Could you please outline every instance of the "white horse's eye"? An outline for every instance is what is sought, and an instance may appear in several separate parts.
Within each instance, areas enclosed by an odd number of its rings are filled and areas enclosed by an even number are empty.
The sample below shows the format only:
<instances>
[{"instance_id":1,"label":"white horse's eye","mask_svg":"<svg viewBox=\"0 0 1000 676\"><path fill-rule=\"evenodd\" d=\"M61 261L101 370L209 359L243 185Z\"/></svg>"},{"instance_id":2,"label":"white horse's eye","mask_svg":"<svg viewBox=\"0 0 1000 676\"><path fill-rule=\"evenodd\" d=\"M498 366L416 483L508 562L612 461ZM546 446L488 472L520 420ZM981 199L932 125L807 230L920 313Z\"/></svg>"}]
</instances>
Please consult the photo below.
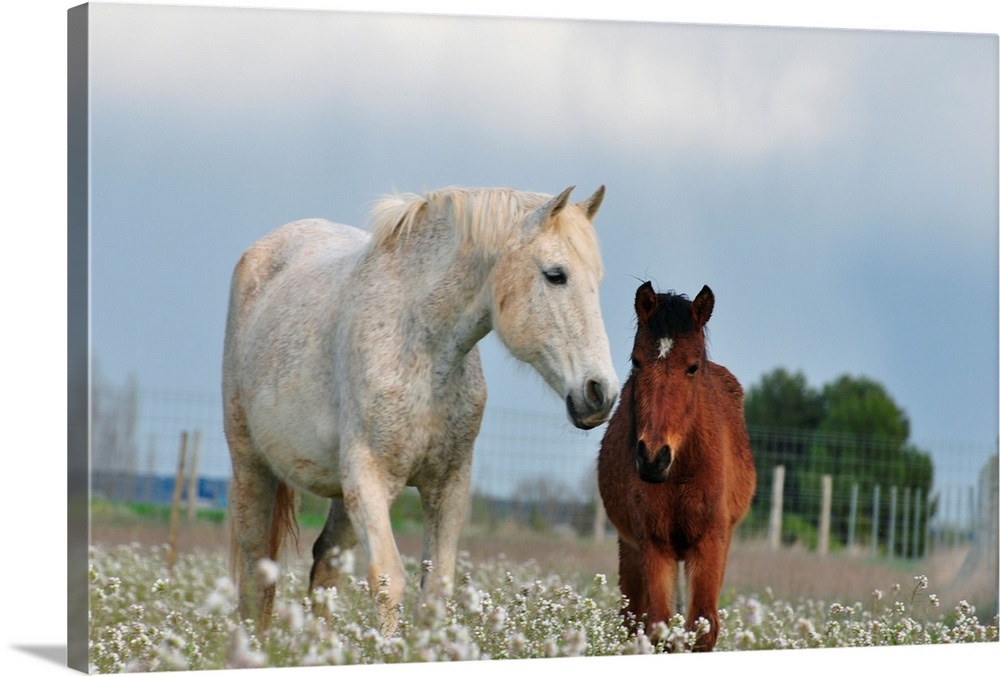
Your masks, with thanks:
<instances>
[{"instance_id":1,"label":"white horse's eye","mask_svg":"<svg viewBox=\"0 0 1000 676\"><path fill-rule=\"evenodd\" d=\"M567 276L563 268L559 267L553 267L543 271L543 274L548 282L553 285L564 285L567 281Z\"/></svg>"}]
</instances>

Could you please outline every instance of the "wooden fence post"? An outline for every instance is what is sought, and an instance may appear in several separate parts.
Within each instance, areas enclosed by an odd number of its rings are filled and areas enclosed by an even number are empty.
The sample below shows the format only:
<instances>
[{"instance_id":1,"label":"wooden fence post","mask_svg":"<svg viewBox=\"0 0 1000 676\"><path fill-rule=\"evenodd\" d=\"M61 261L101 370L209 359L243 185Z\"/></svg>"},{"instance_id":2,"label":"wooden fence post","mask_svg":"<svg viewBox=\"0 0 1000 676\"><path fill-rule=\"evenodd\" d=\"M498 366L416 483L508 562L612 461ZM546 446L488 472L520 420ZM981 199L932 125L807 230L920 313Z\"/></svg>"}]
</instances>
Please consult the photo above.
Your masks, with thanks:
<instances>
[{"instance_id":1,"label":"wooden fence post","mask_svg":"<svg viewBox=\"0 0 1000 676\"><path fill-rule=\"evenodd\" d=\"M148 443L146 472L146 476L143 481L143 489L142 502L147 503L152 502L152 498L155 469L155 437L150 433Z\"/></svg>"},{"instance_id":2,"label":"wooden fence post","mask_svg":"<svg viewBox=\"0 0 1000 676\"><path fill-rule=\"evenodd\" d=\"M200 430L195 430L193 434L190 474L189 475L187 495L187 520L193 521L196 514L196 506L198 495L198 463L200 447Z\"/></svg>"},{"instance_id":3,"label":"wooden fence post","mask_svg":"<svg viewBox=\"0 0 1000 676\"><path fill-rule=\"evenodd\" d=\"M186 431L181 431L181 438L177 473L175 479L169 537L169 545L167 565L168 572L171 572L177 557L177 530L180 506L185 476L185 460L188 436Z\"/></svg>"},{"instance_id":4,"label":"wooden fence post","mask_svg":"<svg viewBox=\"0 0 1000 676\"><path fill-rule=\"evenodd\" d=\"M822 492L821 515L820 520L818 550L820 555L826 555L829 550L830 518L832 498L832 475L823 475L821 480Z\"/></svg>"},{"instance_id":5,"label":"wooden fence post","mask_svg":"<svg viewBox=\"0 0 1000 676\"><path fill-rule=\"evenodd\" d=\"M774 469L774 475L772 489L772 502L770 515L769 532L769 542L772 549L779 549L781 541L782 503L783 499L783 488L785 469L783 465L777 465Z\"/></svg>"}]
</instances>

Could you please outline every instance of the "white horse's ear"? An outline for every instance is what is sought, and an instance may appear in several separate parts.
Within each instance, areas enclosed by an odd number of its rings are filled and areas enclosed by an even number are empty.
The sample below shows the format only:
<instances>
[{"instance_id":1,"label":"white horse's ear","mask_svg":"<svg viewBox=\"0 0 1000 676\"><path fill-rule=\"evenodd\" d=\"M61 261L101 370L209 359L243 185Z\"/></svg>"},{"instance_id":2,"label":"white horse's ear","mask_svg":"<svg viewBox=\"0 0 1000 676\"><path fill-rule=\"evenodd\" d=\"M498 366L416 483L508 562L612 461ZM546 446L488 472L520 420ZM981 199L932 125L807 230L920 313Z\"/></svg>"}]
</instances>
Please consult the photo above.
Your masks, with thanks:
<instances>
[{"instance_id":1,"label":"white horse's ear","mask_svg":"<svg viewBox=\"0 0 1000 676\"><path fill-rule=\"evenodd\" d=\"M569 195L576 186L570 186L558 195L552 198L535 211L540 223L545 223L554 218L563 210L568 202Z\"/></svg>"},{"instance_id":2,"label":"white horse's ear","mask_svg":"<svg viewBox=\"0 0 1000 676\"><path fill-rule=\"evenodd\" d=\"M602 203L605 192L605 186L601 185L595 192L595 193L585 200L576 204L586 213L587 218L592 222L598 211Z\"/></svg>"}]
</instances>

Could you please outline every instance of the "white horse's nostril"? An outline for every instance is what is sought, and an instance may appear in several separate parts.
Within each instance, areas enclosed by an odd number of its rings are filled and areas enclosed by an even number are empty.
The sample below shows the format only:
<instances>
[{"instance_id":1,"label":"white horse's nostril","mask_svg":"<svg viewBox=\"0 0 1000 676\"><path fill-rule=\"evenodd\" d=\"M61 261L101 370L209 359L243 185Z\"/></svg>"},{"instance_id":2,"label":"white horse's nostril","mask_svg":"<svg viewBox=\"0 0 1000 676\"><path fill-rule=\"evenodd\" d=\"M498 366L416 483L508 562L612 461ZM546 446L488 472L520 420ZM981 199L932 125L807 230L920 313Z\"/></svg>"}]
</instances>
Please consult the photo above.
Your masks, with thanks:
<instances>
[{"instance_id":1,"label":"white horse's nostril","mask_svg":"<svg viewBox=\"0 0 1000 676\"><path fill-rule=\"evenodd\" d=\"M601 408L604 402L603 388L600 382L594 379L591 379L586 382L585 389L586 397L589 404L596 409Z\"/></svg>"}]
</instances>

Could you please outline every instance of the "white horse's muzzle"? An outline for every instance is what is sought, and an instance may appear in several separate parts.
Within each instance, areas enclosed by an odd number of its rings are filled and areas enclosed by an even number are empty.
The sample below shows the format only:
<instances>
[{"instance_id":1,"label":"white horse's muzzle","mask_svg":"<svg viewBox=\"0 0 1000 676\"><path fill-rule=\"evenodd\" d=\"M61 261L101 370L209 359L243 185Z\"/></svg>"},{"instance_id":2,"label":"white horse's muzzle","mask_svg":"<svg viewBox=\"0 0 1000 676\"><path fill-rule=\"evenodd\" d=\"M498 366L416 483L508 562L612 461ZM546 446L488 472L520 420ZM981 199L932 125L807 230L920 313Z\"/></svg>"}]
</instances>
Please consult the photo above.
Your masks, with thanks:
<instances>
[{"instance_id":1,"label":"white horse's muzzle","mask_svg":"<svg viewBox=\"0 0 1000 676\"><path fill-rule=\"evenodd\" d=\"M610 382L601 379L589 378L578 391L572 392L566 396L567 413L572 423L580 429L588 430L602 424L608 420L618 395L618 382Z\"/></svg>"}]
</instances>

